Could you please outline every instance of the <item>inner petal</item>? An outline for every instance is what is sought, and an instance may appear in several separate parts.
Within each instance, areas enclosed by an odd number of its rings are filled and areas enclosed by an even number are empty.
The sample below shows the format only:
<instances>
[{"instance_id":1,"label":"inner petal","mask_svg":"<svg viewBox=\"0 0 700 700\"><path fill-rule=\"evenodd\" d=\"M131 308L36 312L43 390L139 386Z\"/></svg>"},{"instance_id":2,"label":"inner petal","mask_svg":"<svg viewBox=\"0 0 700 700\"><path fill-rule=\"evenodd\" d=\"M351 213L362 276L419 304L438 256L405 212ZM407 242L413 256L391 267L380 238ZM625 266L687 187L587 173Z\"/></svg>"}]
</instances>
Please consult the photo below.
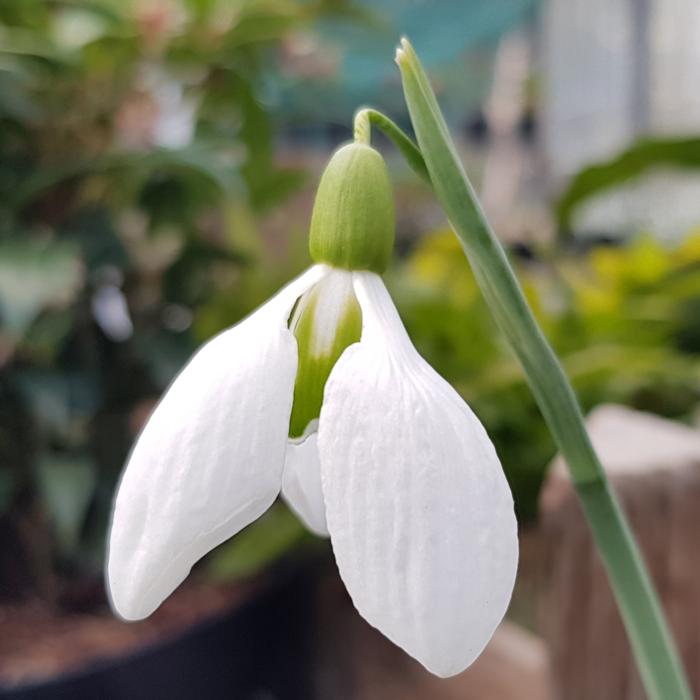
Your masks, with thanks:
<instances>
[{"instance_id":1,"label":"inner petal","mask_svg":"<svg viewBox=\"0 0 700 700\"><path fill-rule=\"evenodd\" d=\"M296 338L298 347L298 363L289 431L289 436L293 438L302 436L308 424L313 420L319 418L325 384L335 363L347 347L360 340L362 328L362 314L353 289L351 271L333 270L302 296L292 314L289 325Z\"/></svg>"},{"instance_id":2,"label":"inner petal","mask_svg":"<svg viewBox=\"0 0 700 700\"><path fill-rule=\"evenodd\" d=\"M325 505L322 489L320 464L317 443L318 420L314 420L308 425L303 437L288 440L281 494L283 498L311 532L323 537L328 537L326 522Z\"/></svg>"}]
</instances>

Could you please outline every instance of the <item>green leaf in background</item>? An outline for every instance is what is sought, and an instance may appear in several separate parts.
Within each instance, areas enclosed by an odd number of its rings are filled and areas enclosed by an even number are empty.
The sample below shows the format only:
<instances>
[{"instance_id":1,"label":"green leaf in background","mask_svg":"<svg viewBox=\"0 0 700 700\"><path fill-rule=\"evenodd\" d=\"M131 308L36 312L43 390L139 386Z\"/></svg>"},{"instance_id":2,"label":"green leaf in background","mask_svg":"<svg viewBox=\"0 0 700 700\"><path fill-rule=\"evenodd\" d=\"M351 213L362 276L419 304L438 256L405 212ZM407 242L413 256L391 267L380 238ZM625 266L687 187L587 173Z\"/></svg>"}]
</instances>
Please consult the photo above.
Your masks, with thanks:
<instances>
[{"instance_id":1,"label":"green leaf in background","mask_svg":"<svg viewBox=\"0 0 700 700\"><path fill-rule=\"evenodd\" d=\"M258 209L263 209L294 191L303 182L304 174L302 170L293 168L278 168L274 162L274 131L270 118L257 99L253 85L239 75L231 74L231 91L240 111L241 127L239 133L240 140L245 145L248 157L241 171L248 187L252 206Z\"/></svg>"},{"instance_id":2,"label":"green leaf in background","mask_svg":"<svg viewBox=\"0 0 700 700\"><path fill-rule=\"evenodd\" d=\"M29 86L31 79L26 70L16 66L5 58L0 60L0 118L7 118L19 121L28 121L37 118L39 111L37 104L30 93Z\"/></svg>"},{"instance_id":3,"label":"green leaf in background","mask_svg":"<svg viewBox=\"0 0 700 700\"><path fill-rule=\"evenodd\" d=\"M208 572L215 578L222 579L243 577L252 575L279 557L293 546L309 535L300 522L283 503L277 502L252 526L247 528L216 550L208 561Z\"/></svg>"},{"instance_id":4,"label":"green leaf in background","mask_svg":"<svg viewBox=\"0 0 700 700\"><path fill-rule=\"evenodd\" d=\"M238 157L228 145L220 142L205 143L200 143L178 149L156 148L144 153L117 151L88 159L74 159L70 164L44 168L34 173L23 182L19 190L13 194L13 206L19 209L25 207L36 198L55 186L86 177L98 175L113 179L113 183L125 189L125 182L130 184L129 190L137 190L146 186L152 177L178 177L183 180L188 198L194 195L203 196L210 205L221 195L241 190L238 172ZM181 202L174 204L183 212Z\"/></svg>"},{"instance_id":5,"label":"green leaf in background","mask_svg":"<svg viewBox=\"0 0 700 700\"><path fill-rule=\"evenodd\" d=\"M700 169L700 137L677 139L644 139L610 160L587 167L575 176L555 206L555 213L560 231L567 232L571 229L572 218L576 209L585 201L597 194L623 184L657 167L668 167L684 169Z\"/></svg>"},{"instance_id":6,"label":"green leaf in background","mask_svg":"<svg viewBox=\"0 0 700 700\"><path fill-rule=\"evenodd\" d=\"M31 408L34 424L43 434L61 442L62 445L73 445L85 438L84 434L87 424L99 405L99 393L94 378L88 370L77 371L66 367L61 372L35 367L14 373L22 397Z\"/></svg>"},{"instance_id":7,"label":"green leaf in background","mask_svg":"<svg viewBox=\"0 0 700 700\"><path fill-rule=\"evenodd\" d=\"M54 532L61 551L65 554L72 554L78 543L81 529L96 483L96 475L92 464L87 458L53 453L45 453L39 459L36 466L38 487L54 527Z\"/></svg>"},{"instance_id":8,"label":"green leaf in background","mask_svg":"<svg viewBox=\"0 0 700 700\"><path fill-rule=\"evenodd\" d=\"M61 307L71 303L80 288L83 277L81 263L73 246L54 243L45 244L17 241L0 243L0 327L13 338L20 338L36 318L46 307Z\"/></svg>"}]
</instances>

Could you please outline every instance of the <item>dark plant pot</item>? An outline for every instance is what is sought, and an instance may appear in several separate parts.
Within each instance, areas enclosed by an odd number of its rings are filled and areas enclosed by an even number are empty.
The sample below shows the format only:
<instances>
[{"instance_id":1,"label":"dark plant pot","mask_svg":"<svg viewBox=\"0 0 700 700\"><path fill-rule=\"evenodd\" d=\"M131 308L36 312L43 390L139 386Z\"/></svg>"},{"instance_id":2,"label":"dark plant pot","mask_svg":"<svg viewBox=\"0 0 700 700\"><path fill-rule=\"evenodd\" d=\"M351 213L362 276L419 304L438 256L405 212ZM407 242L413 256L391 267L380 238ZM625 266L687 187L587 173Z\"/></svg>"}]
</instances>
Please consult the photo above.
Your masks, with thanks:
<instances>
[{"instance_id":1,"label":"dark plant pot","mask_svg":"<svg viewBox=\"0 0 700 700\"><path fill-rule=\"evenodd\" d=\"M173 700L184 699L229 700L309 700L313 697L311 676L314 605L317 575L314 566L290 571L279 571L269 577L274 582L263 586L252 598L233 610L195 625L179 636L141 649L134 653L102 662L80 672L63 675L47 682L0 691L2 700Z\"/></svg>"}]
</instances>

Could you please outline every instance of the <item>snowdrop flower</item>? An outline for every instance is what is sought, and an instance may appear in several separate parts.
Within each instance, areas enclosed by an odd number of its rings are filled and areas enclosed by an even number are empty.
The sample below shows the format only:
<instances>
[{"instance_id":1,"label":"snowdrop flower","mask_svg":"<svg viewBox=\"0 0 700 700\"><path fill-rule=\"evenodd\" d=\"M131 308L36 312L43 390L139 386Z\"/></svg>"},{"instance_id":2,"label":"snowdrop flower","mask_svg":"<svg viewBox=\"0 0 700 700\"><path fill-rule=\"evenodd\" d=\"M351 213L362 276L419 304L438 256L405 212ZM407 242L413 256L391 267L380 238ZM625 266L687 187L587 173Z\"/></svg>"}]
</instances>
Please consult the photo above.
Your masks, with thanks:
<instances>
[{"instance_id":1,"label":"snowdrop flower","mask_svg":"<svg viewBox=\"0 0 700 700\"><path fill-rule=\"evenodd\" d=\"M517 531L512 498L493 445L469 406L415 351L379 274L386 268L393 243L394 219L392 194L384 161L370 146L354 143L338 150L321 179L311 223L310 248L315 264L244 321L204 344L170 386L138 438L123 475L113 510L107 571L111 602L116 612L128 621L147 617L182 582L197 559L259 517L280 494L314 533L329 535L340 574L358 611L370 623L439 676L448 676L463 670L479 655L506 611L514 582L518 554Z\"/></svg>"}]
</instances>

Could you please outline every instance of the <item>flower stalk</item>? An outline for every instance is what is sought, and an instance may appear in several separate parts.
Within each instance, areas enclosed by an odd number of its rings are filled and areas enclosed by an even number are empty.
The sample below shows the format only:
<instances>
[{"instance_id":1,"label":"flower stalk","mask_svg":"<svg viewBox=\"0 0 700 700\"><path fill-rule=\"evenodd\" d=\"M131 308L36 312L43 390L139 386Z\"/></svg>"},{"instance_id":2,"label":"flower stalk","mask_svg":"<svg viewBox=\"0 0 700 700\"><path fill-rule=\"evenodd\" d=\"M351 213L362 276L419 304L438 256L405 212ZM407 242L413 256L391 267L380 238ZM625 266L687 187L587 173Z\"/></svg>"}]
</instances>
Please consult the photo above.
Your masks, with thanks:
<instances>
[{"instance_id":1,"label":"flower stalk","mask_svg":"<svg viewBox=\"0 0 700 700\"><path fill-rule=\"evenodd\" d=\"M371 127L375 126L387 136L401 152L409 165L416 173L420 177L430 184L430 177L423 156L415 143L403 130L384 114L372 108L362 108L356 113L354 121L354 138L356 142L369 145L371 140Z\"/></svg>"},{"instance_id":2,"label":"flower stalk","mask_svg":"<svg viewBox=\"0 0 700 700\"><path fill-rule=\"evenodd\" d=\"M533 316L502 247L493 233L461 164L429 81L412 47L404 38L397 55L407 105L418 143L418 147L392 122L374 110L363 109L356 116L356 136L369 139L369 124L375 124L392 138L413 168L419 173L424 170L458 237L493 316L522 365L529 384L568 467L598 550L603 560L627 631L640 673L650 700L690 700L692 696L664 616L635 539L588 436L578 401L560 364Z\"/></svg>"}]
</instances>

